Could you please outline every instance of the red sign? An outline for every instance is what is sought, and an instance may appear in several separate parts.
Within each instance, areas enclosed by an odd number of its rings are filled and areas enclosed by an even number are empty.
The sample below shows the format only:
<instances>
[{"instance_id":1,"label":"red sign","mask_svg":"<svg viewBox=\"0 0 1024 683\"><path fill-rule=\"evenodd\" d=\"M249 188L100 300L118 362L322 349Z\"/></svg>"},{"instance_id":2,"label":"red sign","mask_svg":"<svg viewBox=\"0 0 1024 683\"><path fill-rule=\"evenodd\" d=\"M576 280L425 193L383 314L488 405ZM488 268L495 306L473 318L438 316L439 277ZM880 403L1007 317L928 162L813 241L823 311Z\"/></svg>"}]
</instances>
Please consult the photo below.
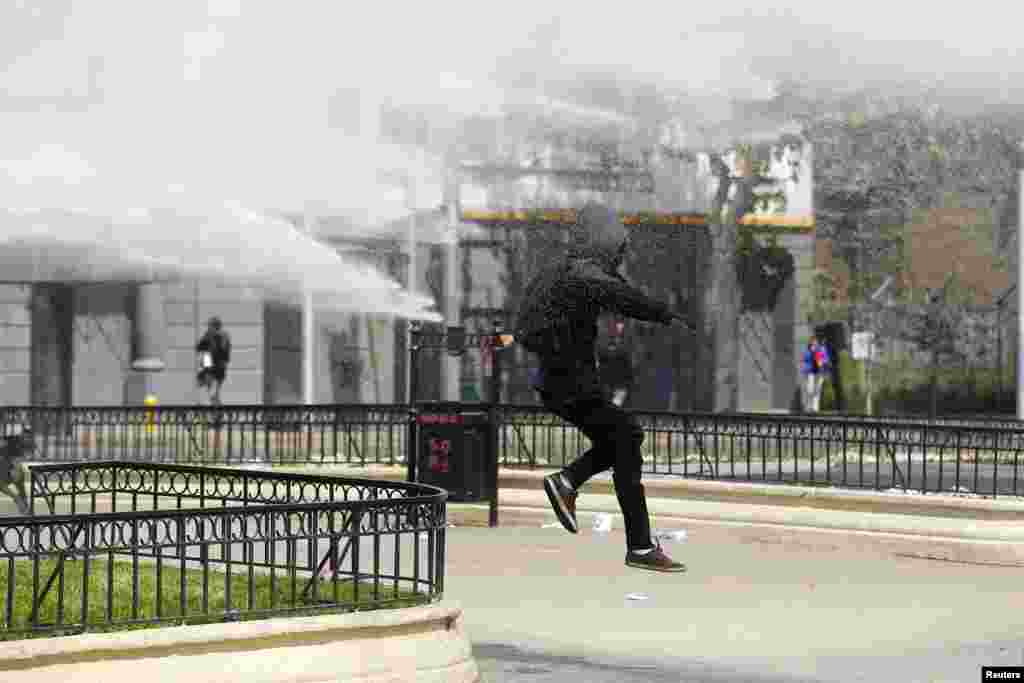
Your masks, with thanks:
<instances>
[{"instance_id":1,"label":"red sign","mask_svg":"<svg viewBox=\"0 0 1024 683\"><path fill-rule=\"evenodd\" d=\"M449 458L451 445L450 440L444 439L432 438L430 441L430 452L429 467L431 471L445 473L449 472Z\"/></svg>"},{"instance_id":2,"label":"red sign","mask_svg":"<svg viewBox=\"0 0 1024 683\"><path fill-rule=\"evenodd\" d=\"M424 414L417 417L418 424L425 425L458 425L463 423L463 416L459 414Z\"/></svg>"}]
</instances>

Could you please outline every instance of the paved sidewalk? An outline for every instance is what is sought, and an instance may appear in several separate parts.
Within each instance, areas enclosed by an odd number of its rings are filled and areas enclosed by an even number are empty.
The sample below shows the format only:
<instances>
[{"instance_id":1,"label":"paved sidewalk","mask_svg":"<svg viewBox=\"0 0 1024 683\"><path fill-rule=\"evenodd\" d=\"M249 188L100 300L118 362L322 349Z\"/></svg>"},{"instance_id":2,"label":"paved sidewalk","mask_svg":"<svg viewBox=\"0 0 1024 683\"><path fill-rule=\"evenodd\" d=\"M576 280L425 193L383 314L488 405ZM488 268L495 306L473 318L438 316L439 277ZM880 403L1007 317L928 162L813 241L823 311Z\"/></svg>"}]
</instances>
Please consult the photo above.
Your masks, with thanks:
<instances>
[{"instance_id":1,"label":"paved sidewalk","mask_svg":"<svg viewBox=\"0 0 1024 683\"><path fill-rule=\"evenodd\" d=\"M655 525L694 521L766 525L854 532L911 535L937 539L991 542L1024 547L1024 521L993 521L900 514L783 507L742 503L727 503L648 497L648 507ZM533 525L556 520L543 490L518 490L509 489L500 492L499 524ZM581 525L588 526L596 514L609 514L622 523L618 502L614 495L582 493L577 500L577 512ZM484 523L488 504L449 504L450 516L456 520L462 517L465 523Z\"/></svg>"},{"instance_id":2,"label":"paved sidewalk","mask_svg":"<svg viewBox=\"0 0 1024 683\"><path fill-rule=\"evenodd\" d=\"M969 681L978 680L982 664L1024 664L1024 591L1020 590L1021 569L931 561L914 555L928 552L933 544L912 538L880 545L875 537L823 532L705 525L689 528L689 541L665 546L690 566L683 575L648 574L623 566L624 538L619 529L606 536L585 531L576 537L556 528L454 528L449 533L447 596L465 608L466 625L487 683L516 683L576 680L599 681Z\"/></svg>"}]
</instances>

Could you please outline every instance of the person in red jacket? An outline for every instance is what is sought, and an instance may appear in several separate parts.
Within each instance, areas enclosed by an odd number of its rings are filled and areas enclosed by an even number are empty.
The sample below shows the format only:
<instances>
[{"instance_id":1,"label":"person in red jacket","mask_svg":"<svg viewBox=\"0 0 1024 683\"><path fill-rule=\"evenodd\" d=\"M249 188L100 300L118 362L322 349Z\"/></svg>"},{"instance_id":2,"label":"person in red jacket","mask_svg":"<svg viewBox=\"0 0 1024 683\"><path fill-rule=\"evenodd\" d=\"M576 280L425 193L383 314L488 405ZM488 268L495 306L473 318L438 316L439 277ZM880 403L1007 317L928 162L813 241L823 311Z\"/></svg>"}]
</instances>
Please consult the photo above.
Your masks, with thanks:
<instances>
[{"instance_id":1,"label":"person in red jacket","mask_svg":"<svg viewBox=\"0 0 1024 683\"><path fill-rule=\"evenodd\" d=\"M804 407L807 412L820 412L820 401L824 380L831 368L831 361L826 347L818 342L817 338L812 335L804 352L801 365L801 371L804 376Z\"/></svg>"},{"instance_id":2,"label":"person in red jacket","mask_svg":"<svg viewBox=\"0 0 1024 683\"><path fill-rule=\"evenodd\" d=\"M673 314L664 303L652 299L630 284L618 271L627 249L628 232L614 212L598 203L584 205L570 231L572 240L566 259L542 269L526 287L515 329L516 337L524 348L538 356L540 371L535 389L547 409L580 429L594 446L568 466L544 479L544 487L558 520L570 533L578 533L576 502L578 489L593 476L612 467L614 484L626 532L626 564L631 567L668 572L686 571L685 565L671 559L652 538L644 488L641 482L643 431L633 417L604 396L596 362L597 319L604 311L660 324L685 323L683 317Z\"/></svg>"}]
</instances>

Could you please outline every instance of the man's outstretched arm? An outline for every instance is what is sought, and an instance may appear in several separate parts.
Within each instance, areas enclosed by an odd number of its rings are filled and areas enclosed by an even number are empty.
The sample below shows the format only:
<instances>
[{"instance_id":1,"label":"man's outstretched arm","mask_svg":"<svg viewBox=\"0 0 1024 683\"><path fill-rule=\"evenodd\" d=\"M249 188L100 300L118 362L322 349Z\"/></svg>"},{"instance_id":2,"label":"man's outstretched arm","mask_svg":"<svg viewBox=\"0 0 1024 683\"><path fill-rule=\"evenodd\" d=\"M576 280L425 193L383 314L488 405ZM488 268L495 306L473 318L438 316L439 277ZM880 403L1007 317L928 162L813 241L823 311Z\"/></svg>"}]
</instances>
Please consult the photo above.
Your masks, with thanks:
<instances>
[{"instance_id":1,"label":"man's outstretched arm","mask_svg":"<svg viewBox=\"0 0 1024 683\"><path fill-rule=\"evenodd\" d=\"M685 318L673 313L666 304L647 295L638 288L628 283L622 276L609 274L596 265L587 264L581 268L578 274L579 285L585 289L589 298L606 310L613 311L634 319L665 324L680 323L686 326L690 326Z\"/></svg>"}]
</instances>

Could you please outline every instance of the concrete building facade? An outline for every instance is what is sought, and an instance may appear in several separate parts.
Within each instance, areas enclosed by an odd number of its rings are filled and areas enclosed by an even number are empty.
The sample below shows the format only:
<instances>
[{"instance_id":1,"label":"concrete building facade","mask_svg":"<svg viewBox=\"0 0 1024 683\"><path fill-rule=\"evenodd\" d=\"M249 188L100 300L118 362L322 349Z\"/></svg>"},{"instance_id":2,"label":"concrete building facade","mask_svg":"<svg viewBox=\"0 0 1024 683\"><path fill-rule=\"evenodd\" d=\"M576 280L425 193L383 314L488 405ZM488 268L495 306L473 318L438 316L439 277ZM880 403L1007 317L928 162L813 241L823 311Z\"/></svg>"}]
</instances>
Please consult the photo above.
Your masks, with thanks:
<instances>
[{"instance_id":1,"label":"concrete building facade","mask_svg":"<svg viewBox=\"0 0 1024 683\"><path fill-rule=\"evenodd\" d=\"M128 282L100 283L32 282L0 285L0 400L5 405L110 406L141 404L149 393L156 395L162 403L189 404L200 401L201 395L195 381L197 362L194 347L212 314L221 317L232 336L233 353L228 384L224 386L223 400L234 403L261 403L264 369L264 303L256 293L211 282L190 281L149 285ZM147 350L156 365L139 364ZM148 335L158 346L146 350Z\"/></svg>"},{"instance_id":2,"label":"concrete building facade","mask_svg":"<svg viewBox=\"0 0 1024 683\"><path fill-rule=\"evenodd\" d=\"M154 394L162 405L198 403L203 397L195 382L196 362L194 347L210 316L219 315L233 340L233 357L221 399L227 404L296 404L303 400L303 320L300 306L271 299L259 291L216 281L188 279L148 283L106 272L83 277L40 267L47 254L34 254L34 267L26 269L23 256L1 246L0 253L0 405L136 405ZM404 179L408 218L365 229L378 244L364 256L402 285L408 285L410 222L415 217L415 285L417 292L434 294L447 321L459 323L465 310L506 306L504 258L495 250L468 247L479 236L474 215L498 211L570 208L589 198L600 198L624 212L706 213L712 189L706 153L685 160L651 157L638 166L651 169L655 192L567 187L555 178L523 175L509 182L482 182L461 171L465 163L478 161L553 170L593 168L596 156L575 143L552 144L496 119L471 136L474 145L443 152L406 149L424 141L396 142L395 160L417 159L416 180ZM741 410L787 409L795 382L800 343L807 335L813 271L813 225L810 146L804 145L797 158L781 147L773 153L771 173L782 181L786 205L762 209L760 218L797 260L797 273L770 314L746 314L742 328L748 343L741 346ZM389 316L317 312L313 338L314 400L319 403L390 403L405 400L406 324ZM362 93L357 106L361 135L370 141L382 138L381 103ZM457 399L463 396L467 363L438 358L446 376L438 398ZM319 238L342 247L352 231L332 231L326 215ZM483 365L476 354L469 362L469 380L482 388ZM587 122L564 122L564 112L553 118L568 131ZM658 146L634 141L621 149ZM735 154L726 154L726 162L735 166Z\"/></svg>"},{"instance_id":3,"label":"concrete building facade","mask_svg":"<svg viewBox=\"0 0 1024 683\"><path fill-rule=\"evenodd\" d=\"M233 357L221 399L227 404L293 404L302 402L302 310L297 306L267 299L260 291L214 281L184 280L158 283L47 280L0 284L0 400L3 404L109 406L141 404L147 395L156 395L161 405L194 404L205 398L195 383L196 357L194 346L212 315L220 316L233 341ZM790 408L797 381L796 370L801 343L810 331L805 313L811 306L814 249L813 228L808 226L803 206L792 200L785 215L762 216L766 233L777 228L779 243L795 256L797 275L784 289L774 312L743 314L740 368L742 410L774 410ZM388 316L317 312L314 355L315 399L318 403L390 403L405 400L405 324ZM502 307L507 302L501 279L506 265L492 250L460 247L456 278L446 277L447 252L430 233L443 218L420 218L425 240L417 246L417 290L436 294L444 307L454 281L458 310ZM535 182L528 198L507 188L472 187L467 182L462 186L460 213L467 227L483 211L542 205L569 206L580 197L546 194ZM375 264L405 285L407 260L399 241L392 240L391 247L377 250ZM484 366L474 354L469 361L470 381L482 396ZM464 377L455 383L456 392L424 398L460 398ZM805 186L789 194L799 201ZM463 286L467 277L473 281L468 292Z\"/></svg>"}]
</instances>

